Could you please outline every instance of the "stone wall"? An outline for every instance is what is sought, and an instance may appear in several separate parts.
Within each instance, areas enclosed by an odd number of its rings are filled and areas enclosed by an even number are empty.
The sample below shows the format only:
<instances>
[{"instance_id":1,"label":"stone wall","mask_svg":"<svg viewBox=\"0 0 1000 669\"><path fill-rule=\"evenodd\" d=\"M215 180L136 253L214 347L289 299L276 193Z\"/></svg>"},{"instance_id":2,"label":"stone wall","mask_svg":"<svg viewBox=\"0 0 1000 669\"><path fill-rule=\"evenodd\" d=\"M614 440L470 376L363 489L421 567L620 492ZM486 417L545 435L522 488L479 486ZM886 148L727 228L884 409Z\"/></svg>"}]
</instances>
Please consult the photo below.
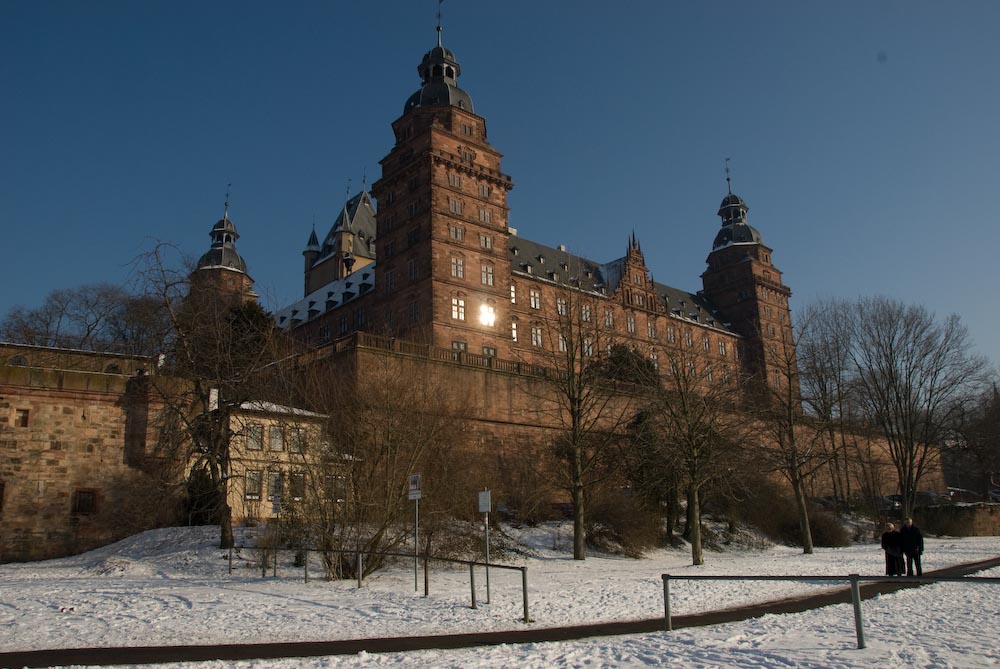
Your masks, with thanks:
<instances>
[{"instance_id":1,"label":"stone wall","mask_svg":"<svg viewBox=\"0 0 1000 669\"><path fill-rule=\"evenodd\" d=\"M935 506L920 509L914 513L914 522L926 532L932 534L943 534L951 536L1000 536L1000 504L974 503Z\"/></svg>"},{"instance_id":2,"label":"stone wall","mask_svg":"<svg viewBox=\"0 0 1000 669\"><path fill-rule=\"evenodd\" d=\"M129 376L94 372L0 366L0 483L3 487L0 502L0 561L42 559L84 551L167 521L174 506L164 502L163 487L142 466L148 427L143 419L126 426L135 403L129 398ZM126 463L126 433L132 443L131 465Z\"/></svg>"}]
</instances>

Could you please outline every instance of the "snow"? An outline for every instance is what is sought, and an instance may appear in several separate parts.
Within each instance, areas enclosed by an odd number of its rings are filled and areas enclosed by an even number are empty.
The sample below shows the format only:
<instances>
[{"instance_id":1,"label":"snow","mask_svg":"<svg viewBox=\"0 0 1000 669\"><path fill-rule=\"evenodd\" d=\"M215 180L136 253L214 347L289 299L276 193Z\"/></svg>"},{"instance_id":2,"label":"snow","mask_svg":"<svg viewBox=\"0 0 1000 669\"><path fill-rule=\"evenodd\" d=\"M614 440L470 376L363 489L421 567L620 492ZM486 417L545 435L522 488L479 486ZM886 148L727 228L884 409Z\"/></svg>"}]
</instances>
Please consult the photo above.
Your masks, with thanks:
<instances>
[{"instance_id":1,"label":"snow","mask_svg":"<svg viewBox=\"0 0 1000 669\"><path fill-rule=\"evenodd\" d=\"M261 576L255 549L236 550L233 576L228 575L228 552L216 548L217 527L157 529L79 556L42 562L0 565L0 651L79 647L324 640L524 629L519 571L491 570L491 604L485 602L485 574L477 570L478 609L471 609L468 569L432 566L429 598L414 590L412 563L405 561L368 579L360 591L354 581L324 582L315 558L308 585L288 554L282 554L277 578ZM267 669L330 667L636 667L669 665L688 667L1000 667L1000 639L991 631L1000 628L1000 585L940 583L881 596L862 603L868 648L857 650L850 604L709 627L554 643L516 644L469 649L235 662L204 662L159 666L198 669L229 667ZM809 557L794 548L738 549L706 553L706 565L693 567L687 549L663 549L638 560L603 555L576 562L570 559L569 527L551 525L508 532L525 547L525 555L511 555L506 564L527 566L532 628L659 617L663 611L661 574L784 575L879 575L883 564L882 553L874 543L818 551ZM670 584L673 615L720 609L844 585L783 582L677 581ZM1000 537L927 538L924 570L1000 556ZM979 575L1000 576L1000 568Z\"/></svg>"}]
</instances>

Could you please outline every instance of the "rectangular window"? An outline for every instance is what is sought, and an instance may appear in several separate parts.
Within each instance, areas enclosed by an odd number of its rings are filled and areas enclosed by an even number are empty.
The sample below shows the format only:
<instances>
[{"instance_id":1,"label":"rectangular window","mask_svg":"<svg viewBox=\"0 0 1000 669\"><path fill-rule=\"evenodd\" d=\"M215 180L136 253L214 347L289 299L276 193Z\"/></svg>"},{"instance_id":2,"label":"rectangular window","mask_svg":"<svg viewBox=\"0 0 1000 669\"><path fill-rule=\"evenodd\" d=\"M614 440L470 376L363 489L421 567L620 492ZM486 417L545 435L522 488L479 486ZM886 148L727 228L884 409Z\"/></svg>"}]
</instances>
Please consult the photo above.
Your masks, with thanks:
<instances>
[{"instance_id":1,"label":"rectangular window","mask_svg":"<svg viewBox=\"0 0 1000 669\"><path fill-rule=\"evenodd\" d=\"M452 298L452 319L464 321L465 319L465 300L460 298Z\"/></svg>"},{"instance_id":2,"label":"rectangular window","mask_svg":"<svg viewBox=\"0 0 1000 669\"><path fill-rule=\"evenodd\" d=\"M283 477L281 472L271 471L268 474L268 498L273 501L281 499L283 490Z\"/></svg>"},{"instance_id":3,"label":"rectangular window","mask_svg":"<svg viewBox=\"0 0 1000 669\"><path fill-rule=\"evenodd\" d=\"M667 334L667 338L668 342L673 343L675 342L675 330L673 326L668 326Z\"/></svg>"},{"instance_id":4,"label":"rectangular window","mask_svg":"<svg viewBox=\"0 0 1000 669\"><path fill-rule=\"evenodd\" d=\"M493 249L493 237L489 235L480 234L480 240L481 248L488 249Z\"/></svg>"},{"instance_id":5,"label":"rectangular window","mask_svg":"<svg viewBox=\"0 0 1000 669\"><path fill-rule=\"evenodd\" d=\"M416 202L412 202L408 205L407 209L409 216L412 217L416 215L418 210L418 206Z\"/></svg>"},{"instance_id":6,"label":"rectangular window","mask_svg":"<svg viewBox=\"0 0 1000 669\"><path fill-rule=\"evenodd\" d=\"M581 316L583 322L590 322L592 317L592 309L590 305L583 305L581 308Z\"/></svg>"},{"instance_id":7,"label":"rectangular window","mask_svg":"<svg viewBox=\"0 0 1000 669\"><path fill-rule=\"evenodd\" d=\"M512 322L511 327L511 333L513 343L518 341L517 330L517 324L516 322Z\"/></svg>"},{"instance_id":8,"label":"rectangular window","mask_svg":"<svg viewBox=\"0 0 1000 669\"><path fill-rule=\"evenodd\" d=\"M72 499L72 513L77 514L92 514L96 512L97 500L97 494L95 490L81 490L74 491Z\"/></svg>"},{"instance_id":9,"label":"rectangular window","mask_svg":"<svg viewBox=\"0 0 1000 669\"><path fill-rule=\"evenodd\" d=\"M418 270L418 261L414 258L409 259L407 264L408 272L408 276L411 281L417 279L419 275Z\"/></svg>"},{"instance_id":10,"label":"rectangular window","mask_svg":"<svg viewBox=\"0 0 1000 669\"><path fill-rule=\"evenodd\" d=\"M685 330L685 345L689 347L693 345L693 336L691 331L687 330L686 332Z\"/></svg>"},{"instance_id":11,"label":"rectangular window","mask_svg":"<svg viewBox=\"0 0 1000 669\"><path fill-rule=\"evenodd\" d=\"M494 286L494 268L492 265L484 264L481 267L481 284L488 286Z\"/></svg>"},{"instance_id":12,"label":"rectangular window","mask_svg":"<svg viewBox=\"0 0 1000 669\"><path fill-rule=\"evenodd\" d=\"M532 346L541 347L543 339L542 334L542 327L532 326L531 330L531 334Z\"/></svg>"},{"instance_id":13,"label":"rectangular window","mask_svg":"<svg viewBox=\"0 0 1000 669\"><path fill-rule=\"evenodd\" d=\"M558 336L558 350L561 352L567 352L567 344L565 338L561 332Z\"/></svg>"},{"instance_id":14,"label":"rectangular window","mask_svg":"<svg viewBox=\"0 0 1000 669\"><path fill-rule=\"evenodd\" d=\"M479 209L479 221L486 223L491 223L491 211L486 209Z\"/></svg>"},{"instance_id":15,"label":"rectangular window","mask_svg":"<svg viewBox=\"0 0 1000 669\"><path fill-rule=\"evenodd\" d=\"M491 187L484 184L479 184L479 196L488 198L491 194Z\"/></svg>"},{"instance_id":16,"label":"rectangular window","mask_svg":"<svg viewBox=\"0 0 1000 669\"><path fill-rule=\"evenodd\" d=\"M412 324L416 323L419 319L419 305L415 302L410 301L407 306L407 312L408 322Z\"/></svg>"},{"instance_id":17,"label":"rectangular window","mask_svg":"<svg viewBox=\"0 0 1000 669\"><path fill-rule=\"evenodd\" d=\"M464 278L464 261L462 258L452 257L451 260L451 276L458 278Z\"/></svg>"},{"instance_id":18,"label":"rectangular window","mask_svg":"<svg viewBox=\"0 0 1000 669\"><path fill-rule=\"evenodd\" d=\"M291 473L289 478L290 496L295 500L300 500L305 497L306 481L304 473Z\"/></svg>"},{"instance_id":19,"label":"rectangular window","mask_svg":"<svg viewBox=\"0 0 1000 669\"><path fill-rule=\"evenodd\" d=\"M605 313L605 320L604 322L606 327L612 328L614 325L614 315L612 310L608 309Z\"/></svg>"},{"instance_id":20,"label":"rectangular window","mask_svg":"<svg viewBox=\"0 0 1000 669\"><path fill-rule=\"evenodd\" d=\"M770 336L775 336L775 329L773 325L772 324L768 324L767 329L769 337Z\"/></svg>"},{"instance_id":21,"label":"rectangular window","mask_svg":"<svg viewBox=\"0 0 1000 669\"><path fill-rule=\"evenodd\" d=\"M306 440L305 430L302 428L290 428L289 433L289 452L301 454L305 452Z\"/></svg>"},{"instance_id":22,"label":"rectangular window","mask_svg":"<svg viewBox=\"0 0 1000 669\"><path fill-rule=\"evenodd\" d=\"M463 214L463 202L459 200L449 198L449 209L451 213L456 214Z\"/></svg>"},{"instance_id":23,"label":"rectangular window","mask_svg":"<svg viewBox=\"0 0 1000 669\"><path fill-rule=\"evenodd\" d=\"M541 309L541 304L540 291L536 289L529 289L529 304L532 309Z\"/></svg>"},{"instance_id":24,"label":"rectangular window","mask_svg":"<svg viewBox=\"0 0 1000 669\"><path fill-rule=\"evenodd\" d=\"M245 471L245 498L249 500L259 500L262 492L262 476L261 471Z\"/></svg>"},{"instance_id":25,"label":"rectangular window","mask_svg":"<svg viewBox=\"0 0 1000 669\"><path fill-rule=\"evenodd\" d=\"M386 257L392 257L395 253L395 241L388 241L385 245L385 253Z\"/></svg>"},{"instance_id":26,"label":"rectangular window","mask_svg":"<svg viewBox=\"0 0 1000 669\"><path fill-rule=\"evenodd\" d=\"M484 357L496 357L497 353L497 349L495 347L483 346L482 350Z\"/></svg>"},{"instance_id":27,"label":"rectangular window","mask_svg":"<svg viewBox=\"0 0 1000 669\"><path fill-rule=\"evenodd\" d=\"M30 409L16 409L15 412L14 427L29 427L29 417Z\"/></svg>"},{"instance_id":28,"label":"rectangular window","mask_svg":"<svg viewBox=\"0 0 1000 669\"><path fill-rule=\"evenodd\" d=\"M706 377L707 381L711 383L712 382L714 381L714 374L713 369L710 365L706 367Z\"/></svg>"},{"instance_id":29,"label":"rectangular window","mask_svg":"<svg viewBox=\"0 0 1000 669\"><path fill-rule=\"evenodd\" d=\"M641 307L645 307L645 296L640 294L634 295L634 300L635 304Z\"/></svg>"},{"instance_id":30,"label":"rectangular window","mask_svg":"<svg viewBox=\"0 0 1000 669\"><path fill-rule=\"evenodd\" d=\"M654 339L657 337L657 334L655 322L651 317L647 322L647 334L649 338Z\"/></svg>"},{"instance_id":31,"label":"rectangular window","mask_svg":"<svg viewBox=\"0 0 1000 669\"><path fill-rule=\"evenodd\" d=\"M463 159L469 161L473 161L475 157L474 153L466 149L461 149L461 155Z\"/></svg>"},{"instance_id":32,"label":"rectangular window","mask_svg":"<svg viewBox=\"0 0 1000 669\"><path fill-rule=\"evenodd\" d=\"M269 441L268 448L272 451L284 451L284 433L281 426L271 426L269 430Z\"/></svg>"},{"instance_id":33,"label":"rectangular window","mask_svg":"<svg viewBox=\"0 0 1000 669\"><path fill-rule=\"evenodd\" d=\"M450 233L451 239L458 241L464 241L464 228L457 226L450 226Z\"/></svg>"},{"instance_id":34,"label":"rectangular window","mask_svg":"<svg viewBox=\"0 0 1000 669\"><path fill-rule=\"evenodd\" d=\"M510 299L512 304L516 302L516 294L515 285L511 283L510 290Z\"/></svg>"},{"instance_id":35,"label":"rectangular window","mask_svg":"<svg viewBox=\"0 0 1000 669\"><path fill-rule=\"evenodd\" d=\"M341 335L347 334L348 330L348 324L346 316L341 316L338 323L338 334Z\"/></svg>"},{"instance_id":36,"label":"rectangular window","mask_svg":"<svg viewBox=\"0 0 1000 669\"><path fill-rule=\"evenodd\" d=\"M560 296L557 300L557 311L558 315L563 316L567 315L567 303L565 299Z\"/></svg>"},{"instance_id":37,"label":"rectangular window","mask_svg":"<svg viewBox=\"0 0 1000 669\"><path fill-rule=\"evenodd\" d=\"M703 335L702 340L702 346L703 350L707 352L708 351L710 350L710 341L708 336L707 335Z\"/></svg>"},{"instance_id":38,"label":"rectangular window","mask_svg":"<svg viewBox=\"0 0 1000 669\"><path fill-rule=\"evenodd\" d=\"M659 370L658 361L658 356L656 352L650 354L650 361L652 366L655 370Z\"/></svg>"},{"instance_id":39,"label":"rectangular window","mask_svg":"<svg viewBox=\"0 0 1000 669\"><path fill-rule=\"evenodd\" d=\"M490 327L494 327L496 318L494 306L483 303L480 308L480 324Z\"/></svg>"},{"instance_id":40,"label":"rectangular window","mask_svg":"<svg viewBox=\"0 0 1000 669\"><path fill-rule=\"evenodd\" d=\"M249 450L262 450L263 446L263 426L259 424L249 424L246 429L246 448Z\"/></svg>"},{"instance_id":41,"label":"rectangular window","mask_svg":"<svg viewBox=\"0 0 1000 669\"><path fill-rule=\"evenodd\" d=\"M584 355L588 357L593 356L593 341L589 338L585 338L583 343L583 347Z\"/></svg>"},{"instance_id":42,"label":"rectangular window","mask_svg":"<svg viewBox=\"0 0 1000 669\"><path fill-rule=\"evenodd\" d=\"M393 292L396 287L396 274L395 270L390 270L386 272L386 284L385 291L387 294Z\"/></svg>"},{"instance_id":43,"label":"rectangular window","mask_svg":"<svg viewBox=\"0 0 1000 669\"><path fill-rule=\"evenodd\" d=\"M461 126L461 132L466 135L473 136L473 126L468 124L463 123Z\"/></svg>"},{"instance_id":44,"label":"rectangular window","mask_svg":"<svg viewBox=\"0 0 1000 669\"><path fill-rule=\"evenodd\" d=\"M465 341L455 340L451 342L451 346L452 350L457 351L463 352L467 350L467 344Z\"/></svg>"},{"instance_id":45,"label":"rectangular window","mask_svg":"<svg viewBox=\"0 0 1000 669\"><path fill-rule=\"evenodd\" d=\"M727 354L727 346L725 340L719 340L719 355L724 358Z\"/></svg>"},{"instance_id":46,"label":"rectangular window","mask_svg":"<svg viewBox=\"0 0 1000 669\"><path fill-rule=\"evenodd\" d=\"M366 313L364 309L358 309L354 314L355 330L360 330L364 328L366 321Z\"/></svg>"},{"instance_id":47,"label":"rectangular window","mask_svg":"<svg viewBox=\"0 0 1000 669\"><path fill-rule=\"evenodd\" d=\"M630 334L634 334L636 330L635 316L631 314L627 316L627 330Z\"/></svg>"},{"instance_id":48,"label":"rectangular window","mask_svg":"<svg viewBox=\"0 0 1000 669\"><path fill-rule=\"evenodd\" d=\"M461 176L456 174L450 173L448 176L449 185L453 187L460 188L462 184L462 180Z\"/></svg>"}]
</instances>

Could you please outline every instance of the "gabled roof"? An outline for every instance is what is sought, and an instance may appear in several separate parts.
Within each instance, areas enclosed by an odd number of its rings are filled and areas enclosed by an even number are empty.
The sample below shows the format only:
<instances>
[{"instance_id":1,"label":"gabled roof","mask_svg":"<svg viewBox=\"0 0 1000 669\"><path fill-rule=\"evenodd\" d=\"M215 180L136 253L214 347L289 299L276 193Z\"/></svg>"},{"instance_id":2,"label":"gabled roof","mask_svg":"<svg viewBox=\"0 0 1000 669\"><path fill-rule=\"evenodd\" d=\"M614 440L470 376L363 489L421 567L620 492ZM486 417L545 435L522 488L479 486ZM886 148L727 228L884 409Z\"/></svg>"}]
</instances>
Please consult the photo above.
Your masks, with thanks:
<instances>
[{"instance_id":1,"label":"gabled roof","mask_svg":"<svg viewBox=\"0 0 1000 669\"><path fill-rule=\"evenodd\" d=\"M369 258L375 258L375 247L374 242L376 234L376 208L367 191L363 190L349 199L339 213L333 225L327 234L320 250L321 259L326 257L334 251L334 242L337 234L341 232L348 232L354 235L353 248L345 249L354 255Z\"/></svg>"},{"instance_id":2,"label":"gabled roof","mask_svg":"<svg viewBox=\"0 0 1000 669\"><path fill-rule=\"evenodd\" d=\"M519 237L511 237L508 246L508 256L513 273L556 284L606 296L612 295L621 281L626 263L626 258L622 257L604 264L572 254L560 248L554 248ZM722 321L716 307L700 293L693 293L655 282L653 286L664 309L671 317L733 333L732 327Z\"/></svg>"}]
</instances>

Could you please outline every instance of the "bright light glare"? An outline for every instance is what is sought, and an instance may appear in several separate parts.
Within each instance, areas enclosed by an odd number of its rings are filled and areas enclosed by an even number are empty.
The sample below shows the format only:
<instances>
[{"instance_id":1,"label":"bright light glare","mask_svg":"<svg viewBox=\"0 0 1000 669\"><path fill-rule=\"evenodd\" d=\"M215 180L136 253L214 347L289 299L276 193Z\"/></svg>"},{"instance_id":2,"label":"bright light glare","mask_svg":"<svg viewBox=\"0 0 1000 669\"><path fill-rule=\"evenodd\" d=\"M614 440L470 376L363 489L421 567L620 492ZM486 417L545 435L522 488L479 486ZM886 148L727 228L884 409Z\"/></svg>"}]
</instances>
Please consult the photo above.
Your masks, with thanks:
<instances>
[{"instance_id":1,"label":"bright light glare","mask_svg":"<svg viewBox=\"0 0 1000 669\"><path fill-rule=\"evenodd\" d=\"M495 323L495 315L494 308L489 305L483 304L480 309L480 321L483 326L493 327Z\"/></svg>"}]
</instances>

